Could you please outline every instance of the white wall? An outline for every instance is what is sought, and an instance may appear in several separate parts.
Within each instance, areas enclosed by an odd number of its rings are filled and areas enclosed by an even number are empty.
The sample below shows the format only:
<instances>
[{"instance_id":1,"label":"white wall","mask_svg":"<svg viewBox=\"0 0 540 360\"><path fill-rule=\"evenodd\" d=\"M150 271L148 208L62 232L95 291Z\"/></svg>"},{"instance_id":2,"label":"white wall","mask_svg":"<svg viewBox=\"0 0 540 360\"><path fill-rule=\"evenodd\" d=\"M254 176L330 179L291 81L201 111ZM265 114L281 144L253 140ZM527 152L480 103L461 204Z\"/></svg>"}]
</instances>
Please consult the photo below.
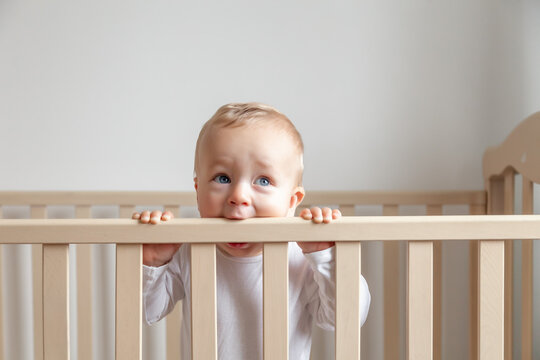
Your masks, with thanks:
<instances>
[{"instance_id":1,"label":"white wall","mask_svg":"<svg viewBox=\"0 0 540 360\"><path fill-rule=\"evenodd\" d=\"M540 108L540 4L534 1L468 1L436 2L424 0L400 1L296 1L252 2L236 0L188 3L167 1L139 2L118 0L85 2L3 0L0 4L0 180L0 190L191 190L193 149L199 128L220 105L233 101L260 101L270 103L289 115L305 138L305 185L307 189L412 189L482 189L481 158L485 146L498 144L519 121ZM382 346L376 335L373 350L369 358L376 358ZM23 359L22 350L14 349L13 358ZM367 280L376 288L377 279Z\"/></svg>"}]
</instances>

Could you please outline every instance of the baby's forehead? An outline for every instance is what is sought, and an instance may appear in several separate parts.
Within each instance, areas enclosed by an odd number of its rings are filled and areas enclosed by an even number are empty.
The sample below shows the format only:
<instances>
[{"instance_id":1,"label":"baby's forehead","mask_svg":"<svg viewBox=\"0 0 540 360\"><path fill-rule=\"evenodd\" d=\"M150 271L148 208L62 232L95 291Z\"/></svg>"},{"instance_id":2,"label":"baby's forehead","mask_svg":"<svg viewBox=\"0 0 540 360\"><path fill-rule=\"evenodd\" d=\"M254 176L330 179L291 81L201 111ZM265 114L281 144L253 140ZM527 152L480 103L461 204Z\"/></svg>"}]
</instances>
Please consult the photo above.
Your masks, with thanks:
<instances>
[{"instance_id":1,"label":"baby's forehead","mask_svg":"<svg viewBox=\"0 0 540 360\"><path fill-rule=\"evenodd\" d=\"M279 136L280 141L290 141L291 144L295 144L293 137L283 127L270 122L256 122L254 123L247 123L231 126L221 126L216 124L209 128L204 135L201 143L202 147L207 147L212 145L214 141L224 139L234 141L242 141L242 139L255 139L260 143L272 143L276 140L270 134Z\"/></svg>"}]
</instances>

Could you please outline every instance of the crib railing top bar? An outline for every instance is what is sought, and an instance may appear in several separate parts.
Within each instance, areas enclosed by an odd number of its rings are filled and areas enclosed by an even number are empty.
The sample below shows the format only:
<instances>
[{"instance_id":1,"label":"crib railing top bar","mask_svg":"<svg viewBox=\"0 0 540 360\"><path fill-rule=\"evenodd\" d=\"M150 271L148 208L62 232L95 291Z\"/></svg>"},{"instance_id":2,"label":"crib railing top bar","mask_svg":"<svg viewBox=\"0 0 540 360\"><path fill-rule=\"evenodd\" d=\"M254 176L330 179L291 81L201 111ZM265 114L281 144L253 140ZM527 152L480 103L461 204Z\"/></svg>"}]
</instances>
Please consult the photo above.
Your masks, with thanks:
<instances>
[{"instance_id":1,"label":"crib railing top bar","mask_svg":"<svg viewBox=\"0 0 540 360\"><path fill-rule=\"evenodd\" d=\"M463 191L307 191L304 203L309 204L331 204L380 205L382 204L401 205L451 205L472 204L479 205L487 203L486 191L481 190L467 190Z\"/></svg>"},{"instance_id":2,"label":"crib railing top bar","mask_svg":"<svg viewBox=\"0 0 540 360\"><path fill-rule=\"evenodd\" d=\"M196 206L196 197L195 192L184 192L172 191L168 192L148 191L0 191L0 205L125 205L173 205Z\"/></svg>"},{"instance_id":3,"label":"crib railing top bar","mask_svg":"<svg viewBox=\"0 0 540 360\"><path fill-rule=\"evenodd\" d=\"M473 215L471 216L453 216L345 217L331 224L316 225L299 218L258 218L239 221L220 219L174 219L156 226L141 224L129 219L52 219L48 220L0 219L0 243L10 244L19 243L176 243L253 242L318 241L368 241L391 240L478 240L501 239L540 239L540 215Z\"/></svg>"},{"instance_id":4,"label":"crib railing top bar","mask_svg":"<svg viewBox=\"0 0 540 360\"><path fill-rule=\"evenodd\" d=\"M172 191L168 192L152 191L0 191L0 205L118 205L122 204L143 205L151 205L156 204L173 205L196 206L196 199L195 192L178 192ZM308 191L304 203L311 204L341 204L374 205L388 204L403 205L440 205L463 204L486 204L486 191L359 191Z\"/></svg>"}]
</instances>

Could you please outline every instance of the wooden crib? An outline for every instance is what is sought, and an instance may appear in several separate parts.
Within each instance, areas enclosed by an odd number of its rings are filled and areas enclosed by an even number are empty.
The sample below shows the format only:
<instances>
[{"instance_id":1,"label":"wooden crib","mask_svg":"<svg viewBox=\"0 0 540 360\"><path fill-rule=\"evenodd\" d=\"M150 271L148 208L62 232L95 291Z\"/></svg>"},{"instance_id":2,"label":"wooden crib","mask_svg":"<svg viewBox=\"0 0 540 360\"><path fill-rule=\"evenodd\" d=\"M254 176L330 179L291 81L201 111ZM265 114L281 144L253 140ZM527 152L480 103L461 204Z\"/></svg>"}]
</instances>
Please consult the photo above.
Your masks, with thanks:
<instances>
[{"instance_id":1,"label":"wooden crib","mask_svg":"<svg viewBox=\"0 0 540 360\"><path fill-rule=\"evenodd\" d=\"M536 113L518 126L501 147L487 150L483 161L486 191L397 192L308 192L304 205L338 205L346 217L330 225L314 225L298 218L276 219L253 219L237 222L215 219L178 218L159 226L141 225L129 219L136 205L159 205L179 216L180 207L195 206L194 193L161 192L0 192L0 206L29 205L32 219L0 219L0 244L32 244L34 340L35 359L68 359L70 355L69 321L69 244L76 244L78 360L92 359L91 248L89 244L116 244L116 359L141 359L142 293L142 243L192 242L192 341L193 359L216 359L215 241L264 242L264 359L288 359L288 292L287 241L336 241L337 252L335 358L348 360L360 358L361 338L359 310L359 278L362 270L361 242L383 241L384 299L371 298L384 305L384 359L401 359L401 342L406 344L405 351L407 359L441 359L441 242L445 240L468 240L470 249L470 359L512 359L512 348L517 342L512 336L512 257L514 240L522 239L522 359L532 359L532 240L540 238L540 216L533 215L533 183L540 183L540 113ZM178 307L167 318L167 359L179 359L180 313ZM407 241L407 289L405 314L400 314L399 291L399 248L402 241ZM47 205L74 205L76 219L47 219ZM91 208L97 205L118 205L120 219L91 219ZM522 215L498 215L514 213L514 179L518 172L523 178ZM383 216L354 216L358 205L376 205L381 207ZM441 216L446 205L467 205L470 216ZM405 205L425 206L425 216L396 216ZM0 359L4 359L4 309L0 299ZM399 324L401 316L406 316L405 342Z\"/></svg>"}]
</instances>

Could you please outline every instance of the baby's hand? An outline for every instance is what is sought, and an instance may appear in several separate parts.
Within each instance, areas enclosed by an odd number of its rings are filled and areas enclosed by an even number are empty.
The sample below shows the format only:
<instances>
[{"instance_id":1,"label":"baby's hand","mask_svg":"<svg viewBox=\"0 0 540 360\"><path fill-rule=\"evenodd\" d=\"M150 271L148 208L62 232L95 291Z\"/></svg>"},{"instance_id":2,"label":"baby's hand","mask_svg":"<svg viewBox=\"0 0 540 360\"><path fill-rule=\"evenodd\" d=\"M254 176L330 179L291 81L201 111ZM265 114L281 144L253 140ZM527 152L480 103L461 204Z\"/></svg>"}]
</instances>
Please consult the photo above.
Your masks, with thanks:
<instances>
[{"instance_id":1,"label":"baby's hand","mask_svg":"<svg viewBox=\"0 0 540 360\"><path fill-rule=\"evenodd\" d=\"M170 211L166 211L162 213L161 211L152 211L152 213L151 213L147 210L146 210L141 213L135 212L134 212L132 216L132 219L140 220L141 223L146 223L157 224L161 221L167 221L173 218L174 216Z\"/></svg>"},{"instance_id":2,"label":"baby's hand","mask_svg":"<svg viewBox=\"0 0 540 360\"><path fill-rule=\"evenodd\" d=\"M326 207L322 209L318 207L313 207L310 209L305 209L301 211L300 216L301 217L306 220L311 220L315 223L329 223L333 220L338 220L341 216L341 212L337 209L332 210L332 209ZM324 250L331 247L335 245L335 242L297 242L297 243L304 253L309 253Z\"/></svg>"},{"instance_id":3,"label":"baby's hand","mask_svg":"<svg viewBox=\"0 0 540 360\"><path fill-rule=\"evenodd\" d=\"M182 244L143 244L143 264L149 266L158 267L168 263ZM167 221L173 218L174 216L170 211L166 211L163 213L160 211L152 211L152 214L148 211L144 211L140 214L137 212L133 213L132 218L138 220L142 223L147 224L157 224L161 221Z\"/></svg>"},{"instance_id":4,"label":"baby's hand","mask_svg":"<svg viewBox=\"0 0 540 360\"><path fill-rule=\"evenodd\" d=\"M317 207L313 207L310 209L306 209L302 210L299 216L306 220L311 220L315 223L329 223L333 220L339 219L341 216L340 210L336 209L333 210L327 207L321 208Z\"/></svg>"}]
</instances>

